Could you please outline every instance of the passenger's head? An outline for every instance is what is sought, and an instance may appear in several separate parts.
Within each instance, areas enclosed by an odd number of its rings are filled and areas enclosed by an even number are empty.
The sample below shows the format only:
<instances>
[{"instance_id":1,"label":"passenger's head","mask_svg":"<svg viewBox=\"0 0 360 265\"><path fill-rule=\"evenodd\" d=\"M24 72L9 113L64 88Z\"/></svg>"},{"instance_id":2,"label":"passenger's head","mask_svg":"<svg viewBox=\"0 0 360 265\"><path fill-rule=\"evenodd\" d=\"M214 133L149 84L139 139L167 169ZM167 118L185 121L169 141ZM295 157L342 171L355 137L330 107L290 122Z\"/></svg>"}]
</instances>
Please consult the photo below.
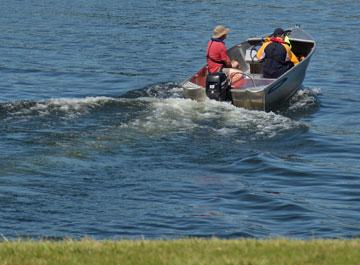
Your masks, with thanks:
<instances>
[{"instance_id":1,"label":"passenger's head","mask_svg":"<svg viewBox=\"0 0 360 265\"><path fill-rule=\"evenodd\" d=\"M273 33L272 36L275 37L279 37L283 39L285 38L286 32L281 28L276 28Z\"/></svg>"},{"instance_id":2,"label":"passenger's head","mask_svg":"<svg viewBox=\"0 0 360 265\"><path fill-rule=\"evenodd\" d=\"M212 38L221 38L225 39L230 30L229 28L225 28L223 25L219 25L214 28Z\"/></svg>"}]
</instances>

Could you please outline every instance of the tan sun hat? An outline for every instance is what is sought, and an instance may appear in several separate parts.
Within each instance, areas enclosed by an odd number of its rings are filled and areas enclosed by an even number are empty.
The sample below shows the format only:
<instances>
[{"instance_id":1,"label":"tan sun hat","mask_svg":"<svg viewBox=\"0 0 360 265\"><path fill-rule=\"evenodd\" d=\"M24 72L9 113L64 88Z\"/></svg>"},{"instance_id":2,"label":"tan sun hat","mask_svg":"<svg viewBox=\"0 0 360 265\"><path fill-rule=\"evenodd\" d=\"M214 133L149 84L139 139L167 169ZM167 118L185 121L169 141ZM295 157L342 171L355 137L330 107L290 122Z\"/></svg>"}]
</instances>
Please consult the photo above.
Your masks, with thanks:
<instances>
[{"instance_id":1,"label":"tan sun hat","mask_svg":"<svg viewBox=\"0 0 360 265\"><path fill-rule=\"evenodd\" d=\"M213 36L211 37L215 38L219 38L229 33L230 29L223 26L223 25L219 25L215 27L213 31Z\"/></svg>"}]
</instances>

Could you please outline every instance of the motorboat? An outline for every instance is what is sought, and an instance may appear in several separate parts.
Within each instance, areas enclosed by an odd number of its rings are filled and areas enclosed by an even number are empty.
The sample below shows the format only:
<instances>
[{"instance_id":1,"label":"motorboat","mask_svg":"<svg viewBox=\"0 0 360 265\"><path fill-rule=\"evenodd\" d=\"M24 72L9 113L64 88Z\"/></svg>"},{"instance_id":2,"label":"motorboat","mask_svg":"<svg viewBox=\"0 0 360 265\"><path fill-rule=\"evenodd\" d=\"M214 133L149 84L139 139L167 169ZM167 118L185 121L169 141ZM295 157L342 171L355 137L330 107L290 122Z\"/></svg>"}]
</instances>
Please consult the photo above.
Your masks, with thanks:
<instances>
[{"instance_id":1,"label":"motorboat","mask_svg":"<svg viewBox=\"0 0 360 265\"><path fill-rule=\"evenodd\" d=\"M247 40L228 49L228 54L230 58L239 61L239 68L242 72L242 78L232 83L229 90L231 94L230 100L233 105L248 109L268 111L272 111L277 109L288 101L297 91L301 86L304 79L308 65L316 47L315 40L299 26L296 26L285 30L289 31L288 36L292 45L291 50L301 61L282 75L276 79L264 78L262 74L262 62L257 59L256 54L258 49L262 44L265 37L270 35L248 38ZM199 101L203 101L207 98L206 89L208 74L207 68L205 65L196 73L181 84L183 91L184 97Z\"/></svg>"}]
</instances>

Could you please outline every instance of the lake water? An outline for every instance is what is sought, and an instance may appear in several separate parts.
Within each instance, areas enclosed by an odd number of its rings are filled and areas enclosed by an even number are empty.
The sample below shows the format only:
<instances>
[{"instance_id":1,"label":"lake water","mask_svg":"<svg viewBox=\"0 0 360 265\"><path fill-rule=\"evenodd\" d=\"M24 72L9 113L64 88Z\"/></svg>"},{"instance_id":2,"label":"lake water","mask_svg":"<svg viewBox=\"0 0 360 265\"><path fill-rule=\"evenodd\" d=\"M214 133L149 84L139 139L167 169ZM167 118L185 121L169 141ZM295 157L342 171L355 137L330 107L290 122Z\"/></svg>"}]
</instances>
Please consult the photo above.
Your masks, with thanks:
<instances>
[{"instance_id":1,"label":"lake water","mask_svg":"<svg viewBox=\"0 0 360 265\"><path fill-rule=\"evenodd\" d=\"M360 236L360 116L359 33L360 1L251 1L172 1L168 0L148 1L83 0L37 1L5 1L0 8L0 238L28 237L33 238L92 237L98 239L144 238L177 238L190 236L232 238L247 237L264 238L282 236L300 238L347 238ZM299 24L317 40L317 49L308 69L303 88L293 98L289 107L281 112L267 113L236 108L226 103L212 102L198 103L183 98L178 84L205 64L205 48L213 28L218 23L232 28L226 43L228 48L252 36L269 33L279 26L286 28Z\"/></svg>"}]
</instances>

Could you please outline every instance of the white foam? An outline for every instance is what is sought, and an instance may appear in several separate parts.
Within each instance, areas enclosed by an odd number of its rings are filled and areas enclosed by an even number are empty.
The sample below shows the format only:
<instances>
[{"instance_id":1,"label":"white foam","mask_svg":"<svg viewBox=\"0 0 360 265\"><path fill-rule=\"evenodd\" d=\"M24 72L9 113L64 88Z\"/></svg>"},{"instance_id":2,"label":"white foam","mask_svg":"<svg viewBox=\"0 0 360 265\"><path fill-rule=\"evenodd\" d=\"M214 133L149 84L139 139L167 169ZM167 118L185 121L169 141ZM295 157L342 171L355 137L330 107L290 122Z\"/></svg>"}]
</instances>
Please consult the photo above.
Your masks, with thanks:
<instances>
[{"instance_id":1,"label":"white foam","mask_svg":"<svg viewBox=\"0 0 360 265\"><path fill-rule=\"evenodd\" d=\"M176 132L186 132L190 133L197 128L207 129L220 135L234 135L249 134L255 137L274 137L280 132L304 126L298 122L291 119L271 112L253 111L235 107L229 103L219 102L211 100L207 100L204 102L198 102L187 99L182 99L170 98L168 99L154 99L150 104L148 109L142 116L121 125L124 128L132 128L148 134L164 134Z\"/></svg>"},{"instance_id":2,"label":"white foam","mask_svg":"<svg viewBox=\"0 0 360 265\"><path fill-rule=\"evenodd\" d=\"M56 107L60 110L66 111L71 110L79 110L85 107L98 106L105 102L113 100L115 100L114 98L106 97L87 97L83 98L65 98L51 99L47 101L38 103L31 109L45 109L49 107Z\"/></svg>"},{"instance_id":3,"label":"white foam","mask_svg":"<svg viewBox=\"0 0 360 265\"><path fill-rule=\"evenodd\" d=\"M62 113L64 118L73 118L84 113L87 113L89 110L102 105L107 102L118 100L110 97L86 97L84 98L63 98L51 99L44 101L37 102L34 104L29 103L25 104L20 102L18 103L12 103L12 108L16 108L15 112L10 111L9 116L32 116L36 115L43 116L49 115L56 112L58 113Z\"/></svg>"},{"instance_id":4,"label":"white foam","mask_svg":"<svg viewBox=\"0 0 360 265\"><path fill-rule=\"evenodd\" d=\"M319 88L304 88L306 89L302 89L298 90L296 94L291 98L290 103L289 110L291 111L304 110L317 104L317 95L321 94L321 89Z\"/></svg>"}]
</instances>

